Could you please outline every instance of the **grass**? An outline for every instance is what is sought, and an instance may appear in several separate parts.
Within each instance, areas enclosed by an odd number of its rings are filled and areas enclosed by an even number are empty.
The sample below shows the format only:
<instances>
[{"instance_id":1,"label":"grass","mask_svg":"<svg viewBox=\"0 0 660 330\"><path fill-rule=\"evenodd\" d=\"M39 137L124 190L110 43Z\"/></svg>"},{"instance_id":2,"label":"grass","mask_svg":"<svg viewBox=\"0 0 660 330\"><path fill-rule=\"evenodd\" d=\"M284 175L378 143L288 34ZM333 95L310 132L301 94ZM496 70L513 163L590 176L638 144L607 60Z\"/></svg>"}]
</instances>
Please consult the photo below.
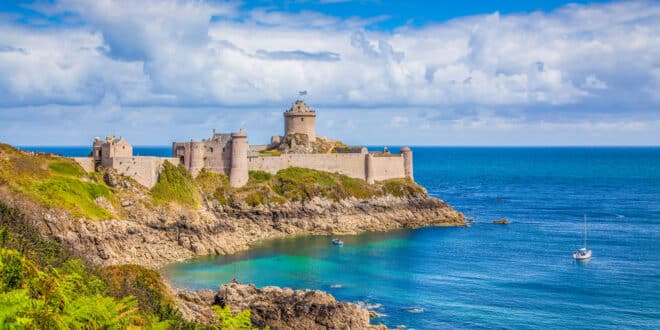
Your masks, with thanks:
<instances>
[{"instance_id":1,"label":"grass","mask_svg":"<svg viewBox=\"0 0 660 330\"><path fill-rule=\"evenodd\" d=\"M7 186L16 192L21 193L37 203L46 207L63 209L74 216L98 220L112 218L113 214L108 210L97 204L95 198L102 197L106 199L114 206L117 202L114 193L100 178L99 174L87 174L75 161L66 158L50 156L34 156L28 153L22 152L7 145L0 145L0 184Z\"/></svg>"},{"instance_id":2,"label":"grass","mask_svg":"<svg viewBox=\"0 0 660 330\"><path fill-rule=\"evenodd\" d=\"M99 206L95 201L96 198L103 197L110 200L112 196L111 190L103 184L82 181L78 179L62 177L54 177L50 179L42 182L34 182L28 189L29 194L46 206L54 208L62 208L69 211L72 215L76 216L87 217L93 219L106 219L113 216L108 210Z\"/></svg>"},{"instance_id":3,"label":"grass","mask_svg":"<svg viewBox=\"0 0 660 330\"><path fill-rule=\"evenodd\" d=\"M151 190L153 200L155 205L174 203L184 206L195 208L199 207L199 199L197 189L192 177L183 165L174 166L168 162L164 162L159 178L156 184Z\"/></svg>"},{"instance_id":4,"label":"grass","mask_svg":"<svg viewBox=\"0 0 660 330\"><path fill-rule=\"evenodd\" d=\"M305 201L317 197L329 198L336 201L352 197L363 199L375 196L388 195L399 197L412 196L427 193L422 188L410 180L404 179L387 180L371 185L364 180L352 178L344 175L304 168L291 167L274 174L263 171L249 171L249 181L244 187L236 188L230 187L227 175L214 173L203 169L194 180L183 165L175 166L165 161L156 185L151 190L151 195L154 205L168 205L172 203L191 208L198 208L202 197L209 201L215 200L220 205L238 205L242 203L252 206L275 204L283 204L289 201ZM106 198L114 207L118 205L118 198L115 191L104 183L100 172L87 173L74 161L66 158L46 156L32 156L0 143L0 184L9 186L13 189L48 207L64 209L74 216L86 217L90 219L106 219L114 217L111 212L97 204L95 200L100 197Z\"/></svg>"},{"instance_id":5,"label":"grass","mask_svg":"<svg viewBox=\"0 0 660 330\"><path fill-rule=\"evenodd\" d=\"M259 154L263 156L280 156L282 153L282 151L278 149L269 149L267 150L263 150L259 151Z\"/></svg>"},{"instance_id":6,"label":"grass","mask_svg":"<svg viewBox=\"0 0 660 330\"><path fill-rule=\"evenodd\" d=\"M243 203L253 207L261 205L278 204L283 204L289 201L305 201L318 197L328 198L337 201L351 197L364 199L376 196L391 195L397 197L417 196L426 194L424 189L409 179L394 179L381 181L371 185L364 180L353 178L336 173L332 173L305 168L291 167L279 171L276 175L263 171L249 171L249 181L244 187L236 188L231 188L225 175L202 171L194 181L208 200L215 200L221 205L235 205Z\"/></svg>"},{"instance_id":7,"label":"grass","mask_svg":"<svg viewBox=\"0 0 660 330\"><path fill-rule=\"evenodd\" d=\"M85 176L87 173L77 164L69 160L60 160L56 161L48 163L48 168L52 173L77 177Z\"/></svg>"}]
</instances>

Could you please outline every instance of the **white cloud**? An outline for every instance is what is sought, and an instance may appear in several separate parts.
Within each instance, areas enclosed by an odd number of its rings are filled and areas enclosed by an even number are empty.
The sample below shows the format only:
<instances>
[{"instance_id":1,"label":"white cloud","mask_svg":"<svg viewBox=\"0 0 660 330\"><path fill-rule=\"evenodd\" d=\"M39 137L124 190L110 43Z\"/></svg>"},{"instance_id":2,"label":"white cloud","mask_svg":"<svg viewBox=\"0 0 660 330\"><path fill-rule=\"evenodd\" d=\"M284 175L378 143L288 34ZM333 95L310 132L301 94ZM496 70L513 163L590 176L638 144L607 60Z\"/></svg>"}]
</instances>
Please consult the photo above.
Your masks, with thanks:
<instances>
[{"instance_id":1,"label":"white cloud","mask_svg":"<svg viewBox=\"0 0 660 330\"><path fill-rule=\"evenodd\" d=\"M585 80L582 86L587 89L602 90L607 89L607 84L596 77L595 75L591 74L585 78Z\"/></svg>"},{"instance_id":2,"label":"white cloud","mask_svg":"<svg viewBox=\"0 0 660 330\"><path fill-rule=\"evenodd\" d=\"M417 28L405 26L393 31L376 31L365 26L388 18L340 18L314 12L288 13L264 9L244 11L234 3L166 1L64 0L35 8L52 16L64 12L77 14L80 23L66 27L34 28L14 23L0 23L0 108L16 110L43 106L82 111L80 107L117 110L145 108L202 108L222 108L283 110L300 90L309 90L308 102L317 107L354 109L365 117L375 108L396 108L401 114L382 124L401 127L435 127L434 121L418 121L408 114L423 109L453 117L449 122L459 126L511 128L511 119L500 116L502 112L515 114L517 123L556 122L566 116L580 116L586 123L590 116L620 114L631 121L658 117L660 76L660 6L652 2L625 2L585 5L569 5L553 12L509 15L492 14L467 17ZM334 126L356 126L356 121L333 118ZM569 106L580 111L566 111ZM408 118L407 123L394 118Z\"/></svg>"}]
</instances>

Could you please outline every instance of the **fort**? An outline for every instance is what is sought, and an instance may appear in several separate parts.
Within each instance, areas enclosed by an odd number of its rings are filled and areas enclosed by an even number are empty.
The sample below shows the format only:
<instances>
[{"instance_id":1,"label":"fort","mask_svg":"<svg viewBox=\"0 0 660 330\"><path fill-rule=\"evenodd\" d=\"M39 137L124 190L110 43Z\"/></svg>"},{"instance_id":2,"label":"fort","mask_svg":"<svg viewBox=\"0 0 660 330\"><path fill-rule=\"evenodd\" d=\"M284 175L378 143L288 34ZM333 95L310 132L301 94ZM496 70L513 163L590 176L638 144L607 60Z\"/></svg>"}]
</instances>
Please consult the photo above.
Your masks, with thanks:
<instances>
[{"instance_id":1,"label":"fort","mask_svg":"<svg viewBox=\"0 0 660 330\"><path fill-rule=\"evenodd\" d=\"M390 153L387 148L377 152L369 151L364 147L349 147L338 141L316 135L316 112L300 100L296 100L284 114L284 134L272 136L269 145L249 145L247 133L242 129L232 133L217 133L214 129L211 137L201 141L173 142L172 147L172 157L156 157L134 156L132 147L125 139L109 136L104 140L98 138L94 139L91 157L78 157L74 158L85 170L92 171L100 167L113 168L119 173L134 179L139 183L149 188L155 186L163 163L169 162L175 165L183 165L194 178L204 169L212 172L226 174L232 187L242 187L248 182L248 171L259 170L276 174L279 170L291 167L300 167L342 174L351 177L365 180L369 183L396 178L407 178L414 180L413 175L412 150L407 147L402 147L399 154Z\"/></svg>"}]
</instances>

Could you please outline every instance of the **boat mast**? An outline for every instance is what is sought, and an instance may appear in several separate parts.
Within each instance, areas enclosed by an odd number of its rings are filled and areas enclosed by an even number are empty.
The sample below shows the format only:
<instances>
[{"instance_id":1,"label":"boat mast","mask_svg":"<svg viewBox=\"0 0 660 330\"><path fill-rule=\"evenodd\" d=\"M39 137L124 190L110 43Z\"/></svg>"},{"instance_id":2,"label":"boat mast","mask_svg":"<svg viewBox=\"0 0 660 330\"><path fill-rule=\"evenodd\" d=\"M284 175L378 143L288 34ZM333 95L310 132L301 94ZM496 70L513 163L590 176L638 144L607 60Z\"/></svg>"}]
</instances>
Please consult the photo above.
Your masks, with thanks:
<instances>
[{"instance_id":1,"label":"boat mast","mask_svg":"<svg viewBox=\"0 0 660 330\"><path fill-rule=\"evenodd\" d=\"M584 217L584 246L586 250L587 244L587 219L585 214Z\"/></svg>"}]
</instances>

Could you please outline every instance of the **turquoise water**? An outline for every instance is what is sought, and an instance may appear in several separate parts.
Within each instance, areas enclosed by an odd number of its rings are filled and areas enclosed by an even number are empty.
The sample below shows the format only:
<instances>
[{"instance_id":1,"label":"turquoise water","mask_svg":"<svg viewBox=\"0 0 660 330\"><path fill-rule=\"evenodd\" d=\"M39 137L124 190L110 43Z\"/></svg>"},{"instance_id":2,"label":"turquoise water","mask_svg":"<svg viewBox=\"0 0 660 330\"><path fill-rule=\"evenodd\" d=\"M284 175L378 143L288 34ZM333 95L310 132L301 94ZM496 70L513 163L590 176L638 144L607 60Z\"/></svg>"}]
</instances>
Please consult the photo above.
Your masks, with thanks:
<instances>
[{"instance_id":1,"label":"turquoise water","mask_svg":"<svg viewBox=\"0 0 660 330\"><path fill-rule=\"evenodd\" d=\"M432 194L445 200L477 222L469 228L432 228L341 237L346 243L343 248L330 245L330 237L307 237L266 242L251 250L237 255L199 259L166 267L164 272L174 285L190 288L215 288L233 278L259 286L272 285L326 290L341 300L363 303L384 316L372 321L394 327L401 325L418 329L459 328L611 328L660 329L660 148L414 148L416 180ZM589 218L589 245L595 252L589 263L575 263L570 253L580 246L583 213ZM504 217L512 222L507 226L490 224L490 220Z\"/></svg>"}]
</instances>

